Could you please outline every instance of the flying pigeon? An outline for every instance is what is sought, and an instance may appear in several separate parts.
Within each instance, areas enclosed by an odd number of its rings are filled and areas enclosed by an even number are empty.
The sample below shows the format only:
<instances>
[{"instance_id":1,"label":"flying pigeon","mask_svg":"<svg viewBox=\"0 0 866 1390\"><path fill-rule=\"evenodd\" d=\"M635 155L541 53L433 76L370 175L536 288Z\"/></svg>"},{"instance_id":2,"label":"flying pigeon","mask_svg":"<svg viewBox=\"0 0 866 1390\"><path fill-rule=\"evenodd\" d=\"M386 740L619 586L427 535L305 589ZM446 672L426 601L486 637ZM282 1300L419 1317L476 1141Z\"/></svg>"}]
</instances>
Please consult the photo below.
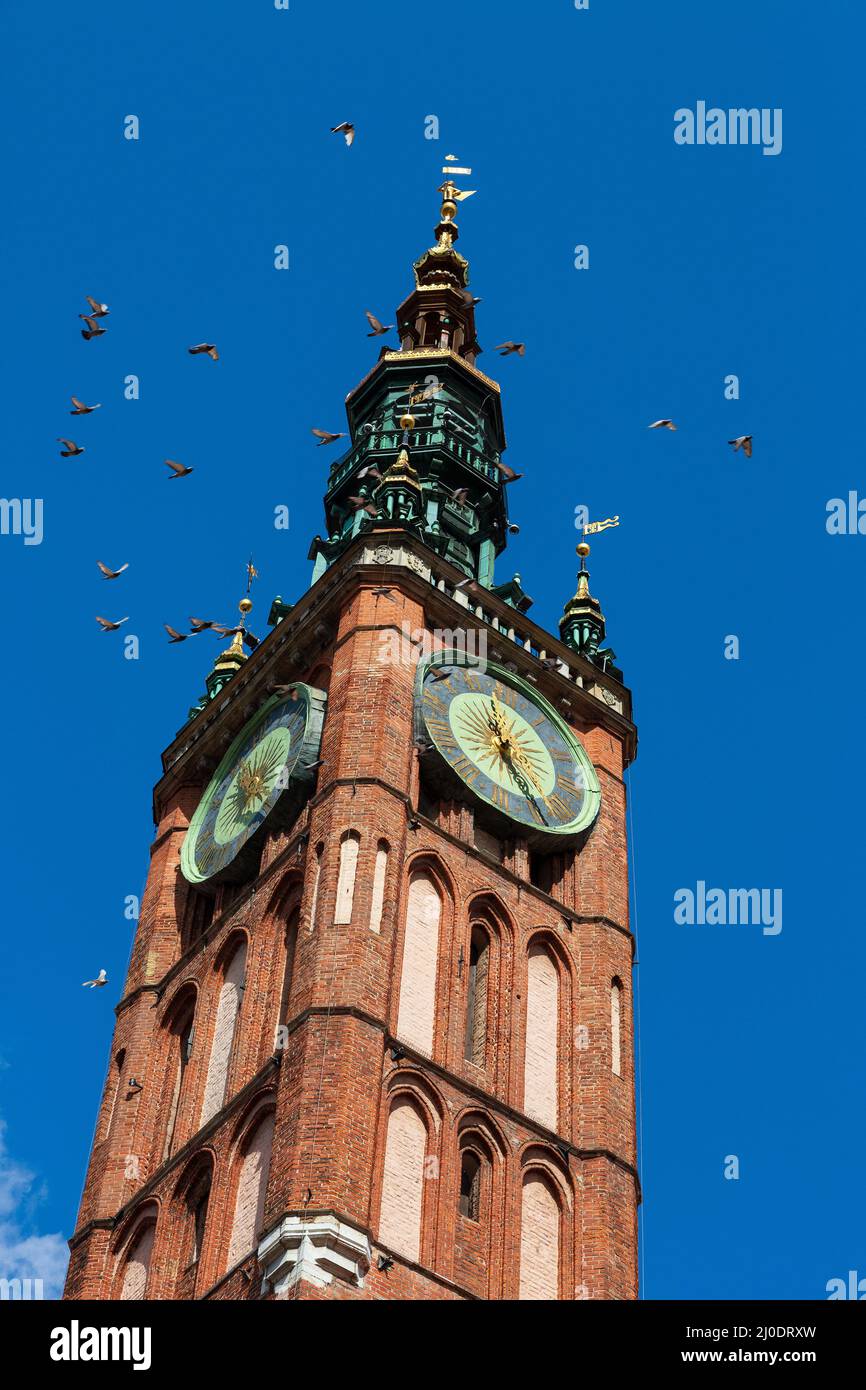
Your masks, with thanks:
<instances>
[{"instance_id":1,"label":"flying pigeon","mask_svg":"<svg viewBox=\"0 0 866 1390\"><path fill-rule=\"evenodd\" d=\"M169 636L170 643L180 643L187 640L187 635L179 633L176 629L167 624L163 624L164 627Z\"/></svg>"},{"instance_id":2,"label":"flying pigeon","mask_svg":"<svg viewBox=\"0 0 866 1390\"><path fill-rule=\"evenodd\" d=\"M88 340L105 334L106 329L98 323L94 316L80 315L88 325L88 329L82 329L81 334L84 339Z\"/></svg>"},{"instance_id":3,"label":"flying pigeon","mask_svg":"<svg viewBox=\"0 0 866 1390\"><path fill-rule=\"evenodd\" d=\"M665 428L671 431L676 431L677 427L673 421L668 419L661 419L654 422L647 427L650 429L656 429Z\"/></svg>"},{"instance_id":4,"label":"flying pigeon","mask_svg":"<svg viewBox=\"0 0 866 1390\"><path fill-rule=\"evenodd\" d=\"M193 468L185 466L171 460L167 459L163 462L172 470L172 475L168 480L173 480L187 476L193 471Z\"/></svg>"},{"instance_id":5,"label":"flying pigeon","mask_svg":"<svg viewBox=\"0 0 866 1390\"><path fill-rule=\"evenodd\" d=\"M108 315L110 311L108 305L101 303L87 294L85 298L90 307L91 311L92 317L97 318L103 317ZM85 317L83 314L78 316Z\"/></svg>"},{"instance_id":6,"label":"flying pigeon","mask_svg":"<svg viewBox=\"0 0 866 1390\"><path fill-rule=\"evenodd\" d=\"M97 564L105 579L111 580L115 579L129 567L128 562L123 565L117 570L112 570L102 562L98 560Z\"/></svg>"},{"instance_id":7,"label":"flying pigeon","mask_svg":"<svg viewBox=\"0 0 866 1390\"><path fill-rule=\"evenodd\" d=\"M356 129L353 123L349 122L344 122L330 129L332 133L343 133L347 147L351 147L355 139Z\"/></svg>"},{"instance_id":8,"label":"flying pigeon","mask_svg":"<svg viewBox=\"0 0 866 1390\"><path fill-rule=\"evenodd\" d=\"M72 415L83 415L91 413L97 409L101 408L100 403L89 407L74 396L70 396L74 409L69 412Z\"/></svg>"},{"instance_id":9,"label":"flying pigeon","mask_svg":"<svg viewBox=\"0 0 866 1390\"><path fill-rule=\"evenodd\" d=\"M507 465L498 460L495 466L502 475L503 483L507 484L522 478L523 474L516 472Z\"/></svg>"},{"instance_id":10,"label":"flying pigeon","mask_svg":"<svg viewBox=\"0 0 866 1390\"><path fill-rule=\"evenodd\" d=\"M381 336L386 334L394 329L397 325L384 325L369 311L365 311L365 315L372 330L367 336L372 337Z\"/></svg>"},{"instance_id":11,"label":"flying pigeon","mask_svg":"<svg viewBox=\"0 0 866 1390\"><path fill-rule=\"evenodd\" d=\"M193 617L189 618L190 623L193 633L199 633L211 629L223 631L218 624L210 620L203 620Z\"/></svg>"},{"instance_id":12,"label":"flying pigeon","mask_svg":"<svg viewBox=\"0 0 866 1390\"><path fill-rule=\"evenodd\" d=\"M115 622L106 619L97 615L95 619L104 632L110 632L118 630L121 625L129 620L127 616Z\"/></svg>"},{"instance_id":13,"label":"flying pigeon","mask_svg":"<svg viewBox=\"0 0 866 1390\"><path fill-rule=\"evenodd\" d=\"M361 497L350 496L347 500L349 504L355 511L362 510L366 511L371 517L379 517L379 509L376 504L369 499Z\"/></svg>"},{"instance_id":14,"label":"flying pigeon","mask_svg":"<svg viewBox=\"0 0 866 1390\"><path fill-rule=\"evenodd\" d=\"M106 969L101 969L96 978L82 983L82 987L88 987L93 988L105 986L108 982Z\"/></svg>"},{"instance_id":15,"label":"flying pigeon","mask_svg":"<svg viewBox=\"0 0 866 1390\"><path fill-rule=\"evenodd\" d=\"M260 640L248 630L240 626L232 627L225 626L218 624L211 624L212 628L214 632L223 637L241 635L244 644L251 652L260 644Z\"/></svg>"},{"instance_id":16,"label":"flying pigeon","mask_svg":"<svg viewBox=\"0 0 866 1390\"><path fill-rule=\"evenodd\" d=\"M347 436L345 432L341 433L331 433L314 427L311 431L320 441L318 447L332 443L339 439Z\"/></svg>"},{"instance_id":17,"label":"flying pigeon","mask_svg":"<svg viewBox=\"0 0 866 1390\"><path fill-rule=\"evenodd\" d=\"M77 444L70 440L61 437L56 441L61 443L66 447L60 451L62 457L67 457L76 456L81 454L86 451L82 446L78 446Z\"/></svg>"},{"instance_id":18,"label":"flying pigeon","mask_svg":"<svg viewBox=\"0 0 866 1390\"><path fill-rule=\"evenodd\" d=\"M494 350L499 351L501 356L507 356L515 353L523 357L526 351L526 345L509 340L495 347Z\"/></svg>"},{"instance_id":19,"label":"flying pigeon","mask_svg":"<svg viewBox=\"0 0 866 1390\"><path fill-rule=\"evenodd\" d=\"M742 447L744 453L747 458L752 458L752 435L744 435L728 441L736 453Z\"/></svg>"},{"instance_id":20,"label":"flying pigeon","mask_svg":"<svg viewBox=\"0 0 866 1390\"><path fill-rule=\"evenodd\" d=\"M371 477L378 481L381 481L382 475L378 469L372 464L364 467L357 475L359 480L365 477Z\"/></svg>"},{"instance_id":21,"label":"flying pigeon","mask_svg":"<svg viewBox=\"0 0 866 1390\"><path fill-rule=\"evenodd\" d=\"M202 343L188 348L189 355L200 355L205 354L209 356L212 360L217 361L219 357L218 351L215 345L207 343Z\"/></svg>"}]
</instances>

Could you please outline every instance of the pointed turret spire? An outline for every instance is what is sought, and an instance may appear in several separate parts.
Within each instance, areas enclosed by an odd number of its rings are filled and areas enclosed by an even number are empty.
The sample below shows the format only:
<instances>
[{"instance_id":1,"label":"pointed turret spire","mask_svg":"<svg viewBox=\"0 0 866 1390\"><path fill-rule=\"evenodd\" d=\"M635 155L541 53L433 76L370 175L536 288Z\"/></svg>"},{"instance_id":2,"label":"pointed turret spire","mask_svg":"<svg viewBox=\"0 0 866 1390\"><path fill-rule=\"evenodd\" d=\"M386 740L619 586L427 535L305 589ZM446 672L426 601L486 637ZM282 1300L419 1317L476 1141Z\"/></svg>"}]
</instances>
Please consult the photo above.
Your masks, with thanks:
<instances>
[{"instance_id":1,"label":"pointed turret spire","mask_svg":"<svg viewBox=\"0 0 866 1390\"><path fill-rule=\"evenodd\" d=\"M589 543L582 541L576 548L581 560L576 592L566 605L560 623L560 631L563 642L581 655L595 661L606 630L605 619L599 602L590 592L589 583L590 575L585 563L590 551Z\"/></svg>"},{"instance_id":2,"label":"pointed turret spire","mask_svg":"<svg viewBox=\"0 0 866 1390\"><path fill-rule=\"evenodd\" d=\"M230 630L232 639L228 647L217 656L212 669L206 678L206 694L202 696L198 704L190 709L190 716L194 715L216 697L226 684L248 660L245 644L254 647L257 643L246 630L247 617L253 607L253 603L249 596L253 579L258 578L258 572L255 568L251 559L246 566L247 580L246 593L237 606L241 616L235 628Z\"/></svg>"}]
</instances>

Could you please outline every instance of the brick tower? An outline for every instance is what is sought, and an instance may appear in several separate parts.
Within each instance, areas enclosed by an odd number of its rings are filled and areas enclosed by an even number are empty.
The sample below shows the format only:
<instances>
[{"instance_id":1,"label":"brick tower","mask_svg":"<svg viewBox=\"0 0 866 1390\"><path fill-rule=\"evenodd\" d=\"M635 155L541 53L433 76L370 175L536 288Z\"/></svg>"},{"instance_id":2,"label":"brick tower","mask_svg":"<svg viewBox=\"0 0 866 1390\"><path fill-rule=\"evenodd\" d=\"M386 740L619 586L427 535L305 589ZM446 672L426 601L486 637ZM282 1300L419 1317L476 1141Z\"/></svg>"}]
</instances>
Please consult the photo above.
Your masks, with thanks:
<instances>
[{"instance_id":1,"label":"brick tower","mask_svg":"<svg viewBox=\"0 0 866 1390\"><path fill-rule=\"evenodd\" d=\"M629 694L614 663L584 563L555 637L533 623L519 576L496 584L493 567L507 540L505 441L498 385L480 371L467 261L455 250L458 191L448 176L434 245L414 264L415 288L398 310L399 351L387 347L346 401L351 448L331 469L325 503L327 535L312 542L313 584L294 605L275 599L261 643L246 630L249 598L190 718L166 752L154 797L155 841L76 1230L65 1296L71 1299L634 1299L637 1295L637 1202L632 1000L624 772L637 747Z\"/></svg>"}]
</instances>

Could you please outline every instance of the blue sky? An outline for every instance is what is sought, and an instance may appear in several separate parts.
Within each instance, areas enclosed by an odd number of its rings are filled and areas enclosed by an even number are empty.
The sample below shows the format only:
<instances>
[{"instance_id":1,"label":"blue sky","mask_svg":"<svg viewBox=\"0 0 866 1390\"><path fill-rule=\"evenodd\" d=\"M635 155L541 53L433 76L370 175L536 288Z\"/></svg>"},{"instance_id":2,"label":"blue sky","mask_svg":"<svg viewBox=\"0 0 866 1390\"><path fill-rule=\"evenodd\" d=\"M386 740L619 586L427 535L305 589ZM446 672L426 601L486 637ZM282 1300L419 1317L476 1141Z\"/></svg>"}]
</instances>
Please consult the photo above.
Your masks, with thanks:
<instances>
[{"instance_id":1,"label":"blue sky","mask_svg":"<svg viewBox=\"0 0 866 1390\"><path fill-rule=\"evenodd\" d=\"M827 501L866 488L861 439L863 293L860 88L864 22L854 5L630 0L440 7L293 0L287 13L265 0L71 6L54 1L7 10L2 23L9 62L0 100L7 143L4 497L44 498L43 544L0 535L6 686L2 817L5 965L0 1004L0 1274L41 1273L56 1288L77 1205L132 933L122 906L145 882L158 758L199 694L216 649L208 636L169 648L160 624L233 614L250 552L261 574L254 596L260 629L274 594L293 600L306 588L330 452L315 449L310 427L342 428L344 397L376 359L362 311L391 322L436 219L440 160L449 151L472 164L478 195L461 209L461 250L470 258L485 369L502 383L511 465L526 473L509 498L520 532L498 564L499 582L519 570L537 621L553 630L574 585L575 506L623 520L592 547L591 576L634 699L642 743L631 777L640 958L644 1295L651 1298L822 1298L828 1279L866 1268L866 1231L860 1198L864 1137L862 849L863 537L826 534ZM783 109L783 151L674 144L674 111L697 104ZM783 929L676 925L673 894L697 885L783 890ZM77 317L89 292L110 302L107 336L85 344ZM129 618L141 659L124 661L120 634L100 634L94 614ZM529 344L526 358L501 361L489 349L512 336ZM217 341L221 362L186 356L187 344ZM165 456L194 466L192 478L168 484ZM82 420L67 415L70 393L103 408ZM87 446L81 459L59 459L58 432ZM328 128L346 118L359 126L351 151ZM117 583L102 583L95 561L131 566ZM725 443L743 432L755 435L751 461ZM79 988L101 966L113 983L98 993ZM290 246L290 271L272 268L277 243ZM590 269L574 270L574 245L589 245ZM290 507L289 532L273 529L276 505ZM126 115L140 117L140 140L122 138ZM140 377L140 400L123 399L126 375ZM740 637L740 660L723 659L727 635ZM739 376L740 400L725 400L724 377ZM726 1155L739 1156L740 1179L723 1179ZM439 143L423 138L429 114L440 118ZM677 433L645 429L663 415L678 422Z\"/></svg>"}]
</instances>

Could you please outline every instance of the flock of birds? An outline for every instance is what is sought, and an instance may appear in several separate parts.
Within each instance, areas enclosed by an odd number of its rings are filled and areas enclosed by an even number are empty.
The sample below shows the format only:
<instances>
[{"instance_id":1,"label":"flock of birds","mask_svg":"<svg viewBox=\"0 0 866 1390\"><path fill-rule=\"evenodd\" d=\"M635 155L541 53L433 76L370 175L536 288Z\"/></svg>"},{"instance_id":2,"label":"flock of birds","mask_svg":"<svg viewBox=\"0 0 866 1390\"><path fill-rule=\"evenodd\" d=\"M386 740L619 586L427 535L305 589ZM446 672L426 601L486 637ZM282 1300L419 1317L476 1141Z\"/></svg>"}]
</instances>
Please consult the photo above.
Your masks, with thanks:
<instances>
[{"instance_id":1,"label":"flock of birds","mask_svg":"<svg viewBox=\"0 0 866 1390\"><path fill-rule=\"evenodd\" d=\"M209 630L223 636L243 631L243 640L252 650L258 643L252 634L243 630L199 619L191 619L191 634L181 634L167 624L164 625L172 643L186 640L186 636ZM110 315L110 307L87 294L85 298L91 313L78 315L88 326L80 331L83 338L89 341L104 335L107 330L102 321ZM78 457L85 452L85 447L70 439L59 437L62 448L59 455L64 458ZM86 416L101 408L101 402L89 406L73 394L71 398L72 408L69 413L74 416ZM128 562L115 569L100 560L96 563L104 580L117 580L129 567ZM218 349L211 343L200 343L187 348L190 355L206 355L214 361L219 359ZM170 470L169 481L188 476L194 469L167 458L165 462ZM113 632L119 630L129 617L113 620L97 615L95 619L103 632ZM85 983L94 986L105 984L104 971L99 979Z\"/></svg>"},{"instance_id":2,"label":"flock of birds","mask_svg":"<svg viewBox=\"0 0 866 1390\"><path fill-rule=\"evenodd\" d=\"M751 458L753 451L753 435L743 435L727 441L735 453L741 449L746 457ZM649 424L648 429L667 429L671 431L677 431L677 426L671 419L661 419Z\"/></svg>"},{"instance_id":3,"label":"flock of birds","mask_svg":"<svg viewBox=\"0 0 866 1390\"><path fill-rule=\"evenodd\" d=\"M254 650L260 642L245 626L231 626L191 616L189 632L182 632L167 623L163 624L170 644L179 644L208 630L221 637L240 636L249 650ZM85 299L91 312L78 314L87 327L80 330L86 342L104 336L107 330L104 321L110 314L109 306L88 295ZM368 338L383 337L397 328L395 324L385 325L368 309L365 316L369 325ZM355 511L362 510L373 518L380 517L379 507L369 497L349 496L348 503ZM317 447L327 446L348 437L347 432L333 432L315 427L311 431L318 441ZM503 357L526 355L526 343L508 340L493 348ZM220 359L216 344L203 342L189 347L187 351L191 356L206 355L215 363ZM195 470L174 460L166 459L164 464L170 469L169 482L187 477ZM356 138L356 125L346 121L330 129L335 134L342 134L347 147L351 148ZM71 416L86 416L101 408L101 403L87 405L73 394ZM741 449L746 457L752 458L752 435L743 435L728 441L735 453ZM62 458L79 457L86 449L72 440L60 437ZM98 567L104 580L115 581L129 568L128 562L115 569L97 560ZM103 632L115 632L129 620L128 616L116 621L97 615L96 620ZM505 485L517 481L524 476L498 460L496 464ZM372 463L361 470L357 477L381 481L383 476ZM677 431L677 426L672 419L660 419L651 423L647 428ZM469 494L469 488L459 487L448 493L455 503L464 504ZM107 971L101 970L95 979L84 982L84 987L99 988L107 983ZM466 299L473 307L482 301L466 290ZM520 531L517 524L509 523L508 529L513 535ZM463 580L458 588L473 581ZM456 160L456 156L448 155L445 159Z\"/></svg>"}]
</instances>

